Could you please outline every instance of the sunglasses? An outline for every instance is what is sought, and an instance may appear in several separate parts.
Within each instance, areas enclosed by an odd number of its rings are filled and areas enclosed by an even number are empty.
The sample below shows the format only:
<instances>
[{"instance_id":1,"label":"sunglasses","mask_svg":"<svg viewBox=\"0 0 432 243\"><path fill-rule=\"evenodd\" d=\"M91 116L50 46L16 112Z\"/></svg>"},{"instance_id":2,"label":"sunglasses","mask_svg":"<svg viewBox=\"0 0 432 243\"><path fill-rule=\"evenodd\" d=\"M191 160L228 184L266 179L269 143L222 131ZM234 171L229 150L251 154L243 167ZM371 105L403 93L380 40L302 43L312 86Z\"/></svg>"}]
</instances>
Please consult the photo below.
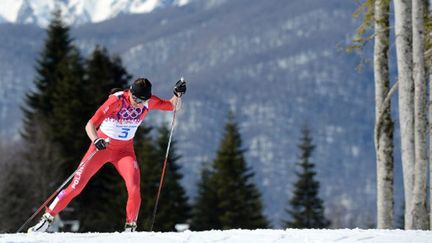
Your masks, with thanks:
<instances>
[{"instance_id":1,"label":"sunglasses","mask_svg":"<svg viewBox=\"0 0 432 243\"><path fill-rule=\"evenodd\" d=\"M132 98L135 102L140 104L148 100L149 99L142 99L137 97L133 95L132 94Z\"/></svg>"}]
</instances>

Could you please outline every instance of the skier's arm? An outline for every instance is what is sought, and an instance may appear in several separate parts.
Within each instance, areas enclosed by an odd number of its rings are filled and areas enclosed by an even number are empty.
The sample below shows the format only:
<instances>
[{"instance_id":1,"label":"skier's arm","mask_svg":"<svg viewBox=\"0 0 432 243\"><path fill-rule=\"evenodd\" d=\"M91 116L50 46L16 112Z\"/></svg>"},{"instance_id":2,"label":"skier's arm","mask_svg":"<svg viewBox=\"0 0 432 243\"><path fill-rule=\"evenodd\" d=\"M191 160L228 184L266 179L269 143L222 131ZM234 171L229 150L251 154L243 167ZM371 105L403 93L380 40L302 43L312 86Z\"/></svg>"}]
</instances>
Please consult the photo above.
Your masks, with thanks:
<instances>
[{"instance_id":1,"label":"skier's arm","mask_svg":"<svg viewBox=\"0 0 432 243\"><path fill-rule=\"evenodd\" d=\"M92 142L96 140L98 137L97 133L97 129L103 121L106 118L111 114L113 113L116 108L119 104L119 100L117 96L113 95L111 95L105 102L103 105L98 108L98 109L86 125L85 130L88 136L91 140Z\"/></svg>"},{"instance_id":2,"label":"skier's arm","mask_svg":"<svg viewBox=\"0 0 432 243\"><path fill-rule=\"evenodd\" d=\"M178 97L174 95L173 96L170 100L170 101L174 108L175 108L175 107L178 102L179 97Z\"/></svg>"},{"instance_id":3,"label":"skier's arm","mask_svg":"<svg viewBox=\"0 0 432 243\"><path fill-rule=\"evenodd\" d=\"M102 150L106 149L107 146L109 142L110 141L102 138L99 138L97 134L96 127L89 121L87 124L85 129L89 138L90 138L94 145L99 151Z\"/></svg>"},{"instance_id":4,"label":"skier's arm","mask_svg":"<svg viewBox=\"0 0 432 243\"><path fill-rule=\"evenodd\" d=\"M186 82L182 79L178 81L177 82L173 90L174 94L170 100L163 100L159 98L156 96L152 96L152 97L149 102L149 109L153 109L166 110L170 111L174 110L179 98L186 92Z\"/></svg>"},{"instance_id":5,"label":"skier's arm","mask_svg":"<svg viewBox=\"0 0 432 243\"><path fill-rule=\"evenodd\" d=\"M169 99L171 100L164 100L154 95L153 95L149 101L148 106L149 104L149 109L155 110L159 110L170 111L174 110L174 107L173 98Z\"/></svg>"},{"instance_id":6,"label":"skier's arm","mask_svg":"<svg viewBox=\"0 0 432 243\"><path fill-rule=\"evenodd\" d=\"M86 125L85 128L85 130L88 136L92 142L96 140L98 137L96 128L90 120Z\"/></svg>"}]
</instances>

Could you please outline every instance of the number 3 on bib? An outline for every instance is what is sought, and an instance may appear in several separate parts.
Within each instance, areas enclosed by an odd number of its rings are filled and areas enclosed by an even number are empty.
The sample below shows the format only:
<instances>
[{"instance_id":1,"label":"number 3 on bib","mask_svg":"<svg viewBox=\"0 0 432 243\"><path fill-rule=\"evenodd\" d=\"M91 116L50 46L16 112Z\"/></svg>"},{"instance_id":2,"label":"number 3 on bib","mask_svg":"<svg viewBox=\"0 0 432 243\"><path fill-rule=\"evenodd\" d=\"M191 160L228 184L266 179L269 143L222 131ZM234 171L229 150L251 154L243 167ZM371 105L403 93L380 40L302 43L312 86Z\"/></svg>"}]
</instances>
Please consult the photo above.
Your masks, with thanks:
<instances>
[{"instance_id":1,"label":"number 3 on bib","mask_svg":"<svg viewBox=\"0 0 432 243\"><path fill-rule=\"evenodd\" d=\"M130 128L122 128L122 131L121 134L117 137L122 138L127 138L128 136L128 134L130 130Z\"/></svg>"}]
</instances>

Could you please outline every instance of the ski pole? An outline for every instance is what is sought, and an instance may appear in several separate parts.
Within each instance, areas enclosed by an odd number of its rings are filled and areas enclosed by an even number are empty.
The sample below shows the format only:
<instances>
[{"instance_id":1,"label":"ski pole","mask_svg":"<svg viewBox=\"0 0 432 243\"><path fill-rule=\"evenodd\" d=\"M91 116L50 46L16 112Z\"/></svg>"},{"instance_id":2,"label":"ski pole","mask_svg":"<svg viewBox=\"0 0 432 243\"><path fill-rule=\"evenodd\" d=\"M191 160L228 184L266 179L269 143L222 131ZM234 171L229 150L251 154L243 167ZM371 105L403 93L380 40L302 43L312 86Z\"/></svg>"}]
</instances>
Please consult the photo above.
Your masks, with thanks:
<instances>
[{"instance_id":1,"label":"ski pole","mask_svg":"<svg viewBox=\"0 0 432 243\"><path fill-rule=\"evenodd\" d=\"M158 206L160 196L163 183L167 164L167 162L169 154L170 146L172 139L173 132L176 118L177 105L177 101L176 101L174 109L170 132L167 148L162 170L160 181L156 198L156 200L152 216L152 220L150 230L152 232L155 221L156 214ZM181 80L182 82L186 82L185 81L182 76ZM181 99L181 97L178 98Z\"/></svg>"},{"instance_id":2,"label":"ski pole","mask_svg":"<svg viewBox=\"0 0 432 243\"><path fill-rule=\"evenodd\" d=\"M80 164L76 170L67 178L43 204L34 212L32 216L27 219L19 228L16 233L18 233L32 220L33 220L36 215L56 196L62 189L74 176L89 160L98 152L97 148L95 151L90 154L86 160L81 163ZM105 139L107 143L109 142L109 138L108 138L106 139Z\"/></svg>"}]
</instances>

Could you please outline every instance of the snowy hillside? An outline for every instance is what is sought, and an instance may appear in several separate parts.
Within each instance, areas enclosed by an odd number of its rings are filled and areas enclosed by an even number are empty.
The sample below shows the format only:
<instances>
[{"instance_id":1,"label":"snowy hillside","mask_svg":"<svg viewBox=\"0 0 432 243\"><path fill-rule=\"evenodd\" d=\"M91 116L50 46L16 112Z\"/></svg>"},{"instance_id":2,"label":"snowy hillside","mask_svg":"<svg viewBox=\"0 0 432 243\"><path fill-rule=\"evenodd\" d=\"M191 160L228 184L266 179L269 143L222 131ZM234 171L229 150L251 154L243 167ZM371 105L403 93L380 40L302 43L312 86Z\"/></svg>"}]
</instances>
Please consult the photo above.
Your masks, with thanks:
<instances>
[{"instance_id":1,"label":"snowy hillside","mask_svg":"<svg viewBox=\"0 0 432 243\"><path fill-rule=\"evenodd\" d=\"M370 243L428 243L432 242L432 232L428 231L376 230L361 230L357 229L353 230L301 230L290 229L286 230L253 230L255 231L243 230L213 231L195 232L188 231L180 233L149 233L145 232L139 233L98 233L76 234L72 233L38 234L6 234L0 235L0 243L6 242L10 243L17 242L52 242L73 243L77 242L98 243L123 243L132 242L159 243L175 243L179 242L186 243L283 243L357 243L365 242Z\"/></svg>"},{"instance_id":2,"label":"snowy hillside","mask_svg":"<svg viewBox=\"0 0 432 243\"><path fill-rule=\"evenodd\" d=\"M0 23L4 22L15 23L36 24L42 27L47 26L52 12L56 7L64 13L66 22L70 24L76 25L99 22L124 14L148 13L158 8L172 6L181 6L186 4L191 0L102 0L67 0L63 1L53 0L34 0L30 1L24 0L2 0L0 3Z\"/></svg>"}]
</instances>

